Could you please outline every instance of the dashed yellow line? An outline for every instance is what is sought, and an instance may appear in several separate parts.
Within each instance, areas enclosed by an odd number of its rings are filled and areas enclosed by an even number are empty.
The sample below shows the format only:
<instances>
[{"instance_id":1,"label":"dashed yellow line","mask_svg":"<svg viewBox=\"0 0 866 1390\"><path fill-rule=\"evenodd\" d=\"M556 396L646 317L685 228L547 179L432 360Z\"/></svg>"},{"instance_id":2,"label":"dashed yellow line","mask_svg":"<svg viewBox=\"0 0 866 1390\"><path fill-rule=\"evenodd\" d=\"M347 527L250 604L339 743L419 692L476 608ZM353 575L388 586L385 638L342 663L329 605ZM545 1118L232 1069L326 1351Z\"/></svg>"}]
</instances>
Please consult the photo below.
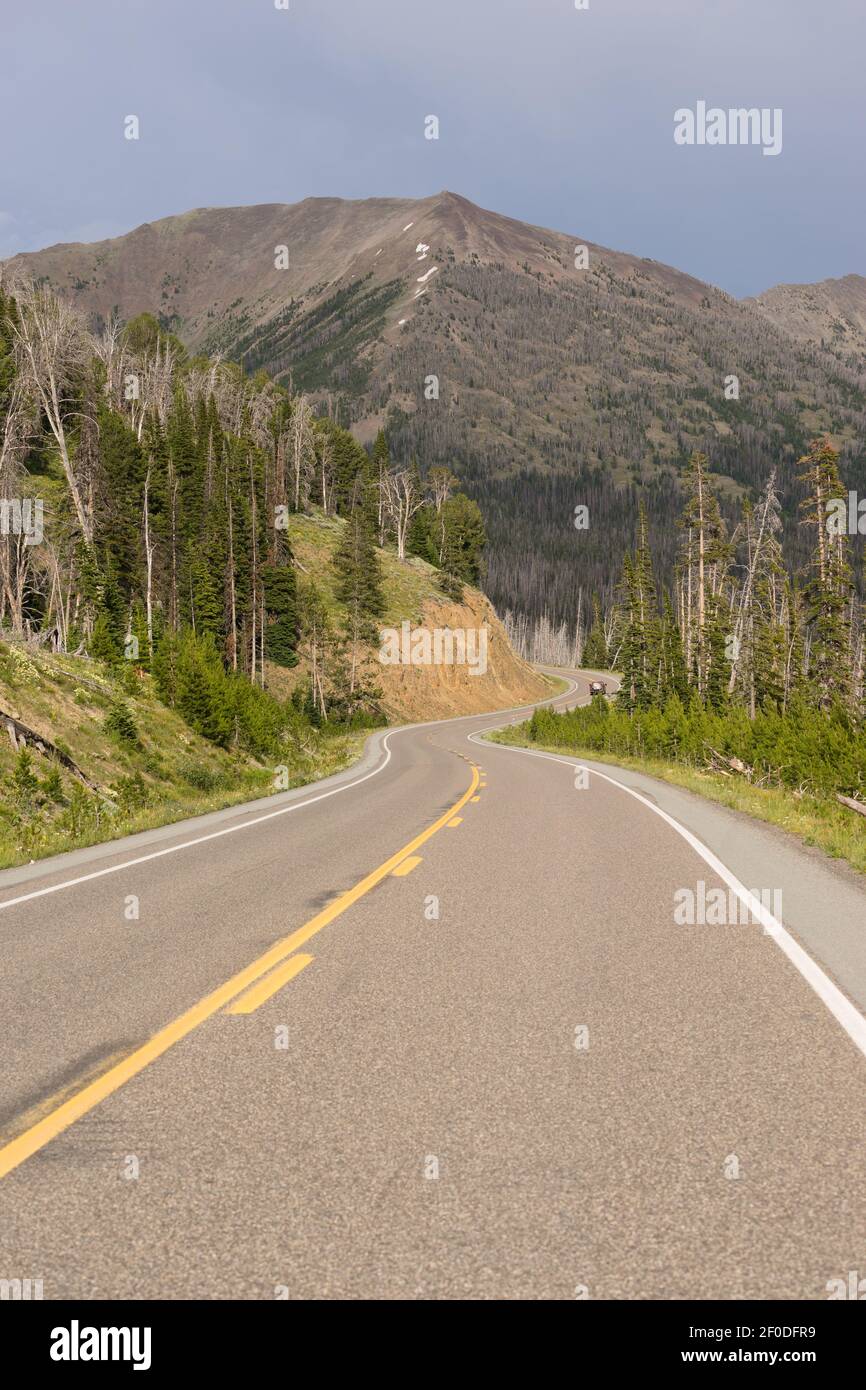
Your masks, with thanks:
<instances>
[{"instance_id":1,"label":"dashed yellow line","mask_svg":"<svg viewBox=\"0 0 866 1390\"><path fill-rule=\"evenodd\" d=\"M408 875L422 860L420 856L413 856L406 859L393 870L393 876L399 877Z\"/></svg>"},{"instance_id":2,"label":"dashed yellow line","mask_svg":"<svg viewBox=\"0 0 866 1390\"><path fill-rule=\"evenodd\" d=\"M226 1010L226 1014L235 1015L245 1015L254 1011L315 959L310 955L299 953L290 958L284 965L266 975L262 980L239 996Z\"/></svg>"},{"instance_id":3,"label":"dashed yellow line","mask_svg":"<svg viewBox=\"0 0 866 1390\"><path fill-rule=\"evenodd\" d=\"M330 903L317 915L159 1031L145 1043L0 1149L0 1180L7 1175L152 1063L283 961L378 884L453 818L476 791L480 779L474 769L470 786L457 802L433 823L352 888Z\"/></svg>"},{"instance_id":4,"label":"dashed yellow line","mask_svg":"<svg viewBox=\"0 0 866 1390\"><path fill-rule=\"evenodd\" d=\"M456 816L446 822L449 828L454 828L458 826L462 823L463 817Z\"/></svg>"}]
</instances>

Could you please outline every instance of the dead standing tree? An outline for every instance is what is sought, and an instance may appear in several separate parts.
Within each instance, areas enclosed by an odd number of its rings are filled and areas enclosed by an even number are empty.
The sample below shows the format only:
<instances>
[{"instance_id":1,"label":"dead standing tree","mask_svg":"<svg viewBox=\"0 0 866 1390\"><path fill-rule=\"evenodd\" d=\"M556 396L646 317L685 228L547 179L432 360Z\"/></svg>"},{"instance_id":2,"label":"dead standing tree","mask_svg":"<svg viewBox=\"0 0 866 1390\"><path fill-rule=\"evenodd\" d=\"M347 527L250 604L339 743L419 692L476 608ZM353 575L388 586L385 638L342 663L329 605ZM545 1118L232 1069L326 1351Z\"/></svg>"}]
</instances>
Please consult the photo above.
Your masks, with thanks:
<instances>
[{"instance_id":1,"label":"dead standing tree","mask_svg":"<svg viewBox=\"0 0 866 1390\"><path fill-rule=\"evenodd\" d=\"M32 403L28 398L25 379L15 376L9 393L0 443L0 498L5 506L11 499L20 499L27 474L22 461L35 430ZM24 630L24 602L31 561L32 538L5 525L0 533L0 623L9 620L14 633L21 635Z\"/></svg>"},{"instance_id":2,"label":"dead standing tree","mask_svg":"<svg viewBox=\"0 0 866 1390\"><path fill-rule=\"evenodd\" d=\"M93 354L93 343L78 312L51 292L37 287L30 280L22 280L14 287L18 313L12 325L18 369L34 393L54 438L82 538L88 548L92 547L94 530L92 489L73 455L72 438L77 419L81 417L81 387L84 374Z\"/></svg>"},{"instance_id":3,"label":"dead standing tree","mask_svg":"<svg viewBox=\"0 0 866 1390\"><path fill-rule=\"evenodd\" d=\"M425 500L417 470L413 469L396 469L384 475L382 483L384 490L385 511L392 525L396 539L398 558L405 561L407 540L412 519L424 504Z\"/></svg>"}]
</instances>

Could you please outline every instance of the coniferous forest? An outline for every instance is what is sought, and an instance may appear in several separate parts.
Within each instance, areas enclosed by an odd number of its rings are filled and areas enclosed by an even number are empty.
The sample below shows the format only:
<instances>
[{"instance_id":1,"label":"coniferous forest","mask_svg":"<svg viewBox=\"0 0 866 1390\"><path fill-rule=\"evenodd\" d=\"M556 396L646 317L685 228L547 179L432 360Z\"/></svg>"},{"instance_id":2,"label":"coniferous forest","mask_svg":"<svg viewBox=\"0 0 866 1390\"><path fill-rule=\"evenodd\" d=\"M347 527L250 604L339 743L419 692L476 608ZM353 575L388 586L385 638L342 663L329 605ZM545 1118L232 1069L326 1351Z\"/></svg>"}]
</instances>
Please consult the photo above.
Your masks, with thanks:
<instances>
[{"instance_id":1,"label":"coniferous forest","mask_svg":"<svg viewBox=\"0 0 866 1390\"><path fill-rule=\"evenodd\" d=\"M413 459L393 461L383 430L368 450L303 394L294 395L260 371L251 376L231 362L193 355L148 313L92 333L79 313L46 287L24 279L0 291L0 491L5 509L0 548L0 630L11 642L88 658L119 674L129 695L147 674L159 699L210 745L260 758L275 758L289 731L360 728L384 721L369 663L384 610L379 554L389 546L399 562L418 555L436 568L442 597L459 601L464 584L484 580L485 521L445 462L422 474ZM616 578L610 536L603 543L610 582L580 604L576 628L539 631L518 608L505 614L506 630L525 655L620 673L617 700L559 716L540 709L530 727L537 740L628 756L672 758L737 772L758 783L860 800L866 788L864 717L864 609L857 592L854 541L836 450L820 438L800 460L793 480L802 498L795 541L786 536L777 469L735 518L716 494L706 455L695 450L672 493L662 545L655 544L644 497L628 489L638 537ZM338 620L310 569L292 553L289 519L312 512L342 523L335 563ZM115 738L135 743L135 723L122 697L108 711L106 726ZM301 664L304 676L288 696L273 675ZM514 575L511 590L520 604L521 575Z\"/></svg>"},{"instance_id":2,"label":"coniferous forest","mask_svg":"<svg viewBox=\"0 0 866 1390\"><path fill-rule=\"evenodd\" d=\"M693 452L683 479L685 503L677 523L677 553L673 587L659 586L644 508L639 507L638 546L625 555L616 603L605 622L597 603L582 655L586 667L616 670L621 682L613 703L598 696L590 706L563 715L539 709L527 726L532 739L544 743L646 760L674 760L747 779L752 785L787 788L797 794L852 801L856 811L866 791L866 737L864 733L864 610L856 595L850 550L848 494L839 477L837 453L826 439L817 439L798 463L798 478L804 494L800 520L808 548L803 571L791 573L783 561L783 530L775 471L770 473L758 502L745 504L739 521L729 533L709 481L705 454Z\"/></svg>"},{"instance_id":3,"label":"coniferous forest","mask_svg":"<svg viewBox=\"0 0 866 1390\"><path fill-rule=\"evenodd\" d=\"M383 432L369 451L302 395L293 395L260 371L251 377L230 362L193 355L149 313L91 334L81 314L45 286L22 279L0 288L0 493L5 503L0 541L0 633L47 650L84 656L123 671L129 690L148 672L161 699L213 744L263 755L276 751L288 722L346 727L382 722L375 687L363 673L364 658L378 640L376 624L382 605L377 547L392 546L401 560L417 554L438 569L443 596L454 599L479 578L485 535L479 511L444 467L422 479L413 461L394 463ZM289 518L314 511L346 522L336 561L342 617L336 625L313 574L295 562L289 536ZM288 703L271 692L271 673L303 661L307 676Z\"/></svg>"}]
</instances>

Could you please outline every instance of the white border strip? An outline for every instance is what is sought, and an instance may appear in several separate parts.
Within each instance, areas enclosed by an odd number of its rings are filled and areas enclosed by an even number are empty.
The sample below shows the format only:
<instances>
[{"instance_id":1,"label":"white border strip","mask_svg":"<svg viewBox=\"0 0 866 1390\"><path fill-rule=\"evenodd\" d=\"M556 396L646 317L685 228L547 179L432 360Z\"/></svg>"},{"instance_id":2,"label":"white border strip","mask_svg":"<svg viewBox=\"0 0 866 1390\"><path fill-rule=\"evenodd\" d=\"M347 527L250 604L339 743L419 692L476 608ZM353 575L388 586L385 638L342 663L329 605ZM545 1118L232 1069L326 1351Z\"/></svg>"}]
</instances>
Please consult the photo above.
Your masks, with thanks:
<instances>
[{"instance_id":1,"label":"white border strip","mask_svg":"<svg viewBox=\"0 0 866 1390\"><path fill-rule=\"evenodd\" d=\"M696 836L674 818L640 793L606 774L589 767L579 761L505 744L492 743L487 739L484 746L503 749L558 762L570 767L583 767L590 776L601 778L636 799L675 830L734 892L763 927L765 934L771 937L832 1014L861 1053L866 1057L866 1019L821 968L790 934L784 926ZM480 741L478 734L469 734L467 739L475 744Z\"/></svg>"}]
</instances>

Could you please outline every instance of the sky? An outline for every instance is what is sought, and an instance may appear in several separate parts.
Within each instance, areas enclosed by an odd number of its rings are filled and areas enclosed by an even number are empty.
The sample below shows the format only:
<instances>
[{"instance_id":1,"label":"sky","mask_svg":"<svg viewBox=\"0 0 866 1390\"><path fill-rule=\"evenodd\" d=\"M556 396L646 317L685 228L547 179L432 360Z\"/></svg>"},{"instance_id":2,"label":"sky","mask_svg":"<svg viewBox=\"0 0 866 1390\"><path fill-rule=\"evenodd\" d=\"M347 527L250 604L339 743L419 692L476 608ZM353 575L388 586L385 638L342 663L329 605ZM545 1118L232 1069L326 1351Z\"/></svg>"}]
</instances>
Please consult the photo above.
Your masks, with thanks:
<instances>
[{"instance_id":1,"label":"sky","mask_svg":"<svg viewBox=\"0 0 866 1390\"><path fill-rule=\"evenodd\" d=\"M590 0L584 10L567 0L76 0L0 0L0 257L62 241L95 241L194 207L297 201L308 196L426 196L446 187L487 208L610 247L665 261L742 297L781 282L814 281L866 270L866 0ZM674 115L701 102L709 108L782 110L782 149L775 157L750 144L676 144ZM425 118L437 116L439 139L425 139ZM138 117L139 139L125 139L125 120Z\"/></svg>"}]
</instances>

